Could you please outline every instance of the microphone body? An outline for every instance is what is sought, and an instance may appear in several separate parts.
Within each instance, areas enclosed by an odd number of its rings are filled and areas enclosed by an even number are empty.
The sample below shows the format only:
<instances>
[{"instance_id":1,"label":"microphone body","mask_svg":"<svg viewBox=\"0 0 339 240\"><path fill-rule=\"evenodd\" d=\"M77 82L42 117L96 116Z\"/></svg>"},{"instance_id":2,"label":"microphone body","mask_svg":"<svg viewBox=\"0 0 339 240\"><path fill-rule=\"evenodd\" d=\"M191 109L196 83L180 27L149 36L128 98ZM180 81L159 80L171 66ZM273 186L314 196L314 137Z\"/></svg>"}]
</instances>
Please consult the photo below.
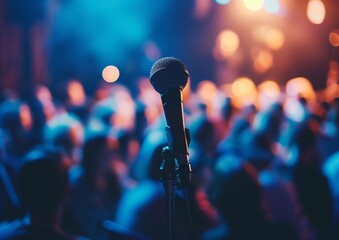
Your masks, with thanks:
<instances>
[{"instance_id":1,"label":"microphone body","mask_svg":"<svg viewBox=\"0 0 339 240\"><path fill-rule=\"evenodd\" d=\"M191 180L191 175L192 171L189 159L188 148L189 135L188 131L185 127L183 105L182 91L186 84L189 74L184 64L176 58L162 58L154 64L151 70L151 83L155 90L159 92L161 98L167 124L166 133L168 141L169 149L175 160L176 180L177 178L178 188L183 188L187 187Z\"/></svg>"}]
</instances>

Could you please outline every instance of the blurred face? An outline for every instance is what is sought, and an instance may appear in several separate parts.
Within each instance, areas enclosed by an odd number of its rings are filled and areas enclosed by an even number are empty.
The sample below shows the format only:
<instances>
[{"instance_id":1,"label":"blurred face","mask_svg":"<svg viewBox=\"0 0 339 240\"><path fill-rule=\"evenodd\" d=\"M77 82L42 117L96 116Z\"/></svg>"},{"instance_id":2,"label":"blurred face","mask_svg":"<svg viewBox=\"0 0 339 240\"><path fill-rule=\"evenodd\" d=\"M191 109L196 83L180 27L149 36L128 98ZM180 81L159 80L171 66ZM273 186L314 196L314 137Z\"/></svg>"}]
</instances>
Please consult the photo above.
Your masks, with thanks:
<instances>
[{"instance_id":1,"label":"blurred face","mask_svg":"<svg viewBox=\"0 0 339 240\"><path fill-rule=\"evenodd\" d=\"M69 82L67 90L68 92L68 94L71 104L76 105L83 105L86 99L85 93L83 87L80 82L74 80Z\"/></svg>"},{"instance_id":2,"label":"blurred face","mask_svg":"<svg viewBox=\"0 0 339 240\"><path fill-rule=\"evenodd\" d=\"M23 127L26 131L30 130L32 127L32 117L31 112L28 106L24 104L20 107L20 120Z\"/></svg>"}]
</instances>

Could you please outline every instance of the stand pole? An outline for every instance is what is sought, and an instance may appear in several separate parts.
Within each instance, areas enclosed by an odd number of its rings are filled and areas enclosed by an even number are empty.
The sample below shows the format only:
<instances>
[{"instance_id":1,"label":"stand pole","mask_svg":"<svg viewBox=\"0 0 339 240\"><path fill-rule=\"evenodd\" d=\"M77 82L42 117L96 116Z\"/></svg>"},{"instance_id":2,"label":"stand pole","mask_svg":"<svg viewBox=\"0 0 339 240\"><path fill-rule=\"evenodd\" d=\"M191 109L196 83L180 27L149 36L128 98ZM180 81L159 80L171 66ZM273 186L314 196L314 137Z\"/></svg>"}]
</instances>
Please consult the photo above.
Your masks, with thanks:
<instances>
[{"instance_id":1,"label":"stand pole","mask_svg":"<svg viewBox=\"0 0 339 240\"><path fill-rule=\"evenodd\" d=\"M172 156L168 147L164 147L162 153L163 162L160 168L161 172L161 180L162 180L165 192L165 239L170 240L175 239L173 238L174 228L174 224L175 202L175 190L176 186L175 167L175 160L173 156Z\"/></svg>"}]
</instances>

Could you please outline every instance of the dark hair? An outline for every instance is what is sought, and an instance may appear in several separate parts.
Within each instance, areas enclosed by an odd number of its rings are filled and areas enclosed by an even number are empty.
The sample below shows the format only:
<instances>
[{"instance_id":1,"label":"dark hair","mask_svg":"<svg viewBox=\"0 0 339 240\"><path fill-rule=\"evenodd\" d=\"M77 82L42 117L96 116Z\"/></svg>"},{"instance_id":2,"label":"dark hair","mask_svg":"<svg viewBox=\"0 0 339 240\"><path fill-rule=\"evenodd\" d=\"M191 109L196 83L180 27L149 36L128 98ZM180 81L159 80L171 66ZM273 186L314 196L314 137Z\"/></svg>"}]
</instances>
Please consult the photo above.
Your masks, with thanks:
<instances>
[{"instance_id":1,"label":"dark hair","mask_svg":"<svg viewBox=\"0 0 339 240\"><path fill-rule=\"evenodd\" d=\"M261 189L256 177L256 172L252 166L236 159L226 155L218 159L211 183L208 192L209 198L214 206L219 210L221 214L232 226L247 221L253 221L253 219L258 219L262 220L264 216L261 208L262 196Z\"/></svg>"},{"instance_id":2,"label":"dark hair","mask_svg":"<svg viewBox=\"0 0 339 240\"><path fill-rule=\"evenodd\" d=\"M23 203L26 208L31 211L42 210L51 210L57 208L58 206L65 196L67 188L68 182L67 168L63 161L64 155L62 151L51 146L43 145L45 146L39 146L27 154L25 158L19 174L19 184L20 194Z\"/></svg>"},{"instance_id":3,"label":"dark hair","mask_svg":"<svg viewBox=\"0 0 339 240\"><path fill-rule=\"evenodd\" d=\"M120 196L122 190L122 186L119 178L118 169L114 167L112 168L111 164L115 162L117 163L121 158L119 151L120 146L118 144L117 139L112 139L104 135L99 135L90 138L86 140L83 149L83 155L82 164L84 171L84 176L88 184L92 187L96 187L96 181L99 176L104 178L107 184L107 190L110 195L116 198ZM109 142L112 141L112 143Z\"/></svg>"}]
</instances>

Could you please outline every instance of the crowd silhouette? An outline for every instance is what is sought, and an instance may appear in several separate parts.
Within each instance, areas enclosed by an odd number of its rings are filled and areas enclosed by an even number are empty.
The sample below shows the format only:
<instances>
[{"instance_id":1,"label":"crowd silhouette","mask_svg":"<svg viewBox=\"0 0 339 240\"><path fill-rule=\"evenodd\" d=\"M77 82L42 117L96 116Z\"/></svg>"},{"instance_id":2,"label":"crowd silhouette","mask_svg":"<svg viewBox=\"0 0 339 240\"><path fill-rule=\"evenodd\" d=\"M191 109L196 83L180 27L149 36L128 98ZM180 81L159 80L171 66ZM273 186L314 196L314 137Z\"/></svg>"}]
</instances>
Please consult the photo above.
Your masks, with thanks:
<instances>
[{"instance_id":1,"label":"crowd silhouette","mask_svg":"<svg viewBox=\"0 0 339 240\"><path fill-rule=\"evenodd\" d=\"M117 83L100 85L93 96L86 95L79 81L71 80L58 92L52 92L48 87L41 85L35 87L35 91L31 98L20 98L16 92L8 91L1 92L0 120L0 239L164 239L165 226L164 191L160 178L161 153L167 142L164 129L166 125L159 96L152 88L147 79L139 79L137 93ZM330 240L339 238L339 102L337 98L327 101L316 99L311 101L300 94L294 99L303 111L294 112L302 116L296 120L288 116L284 96L264 108L253 103L241 106L234 106L233 99L225 94L219 94L218 102L210 102L200 97L197 92L189 89L184 95L185 120L191 136L189 150L193 173L192 183L187 190L195 239L225 239L229 240L268 239ZM176 197L175 239L190 239L190 224L188 219L185 199L179 191Z\"/></svg>"}]
</instances>

